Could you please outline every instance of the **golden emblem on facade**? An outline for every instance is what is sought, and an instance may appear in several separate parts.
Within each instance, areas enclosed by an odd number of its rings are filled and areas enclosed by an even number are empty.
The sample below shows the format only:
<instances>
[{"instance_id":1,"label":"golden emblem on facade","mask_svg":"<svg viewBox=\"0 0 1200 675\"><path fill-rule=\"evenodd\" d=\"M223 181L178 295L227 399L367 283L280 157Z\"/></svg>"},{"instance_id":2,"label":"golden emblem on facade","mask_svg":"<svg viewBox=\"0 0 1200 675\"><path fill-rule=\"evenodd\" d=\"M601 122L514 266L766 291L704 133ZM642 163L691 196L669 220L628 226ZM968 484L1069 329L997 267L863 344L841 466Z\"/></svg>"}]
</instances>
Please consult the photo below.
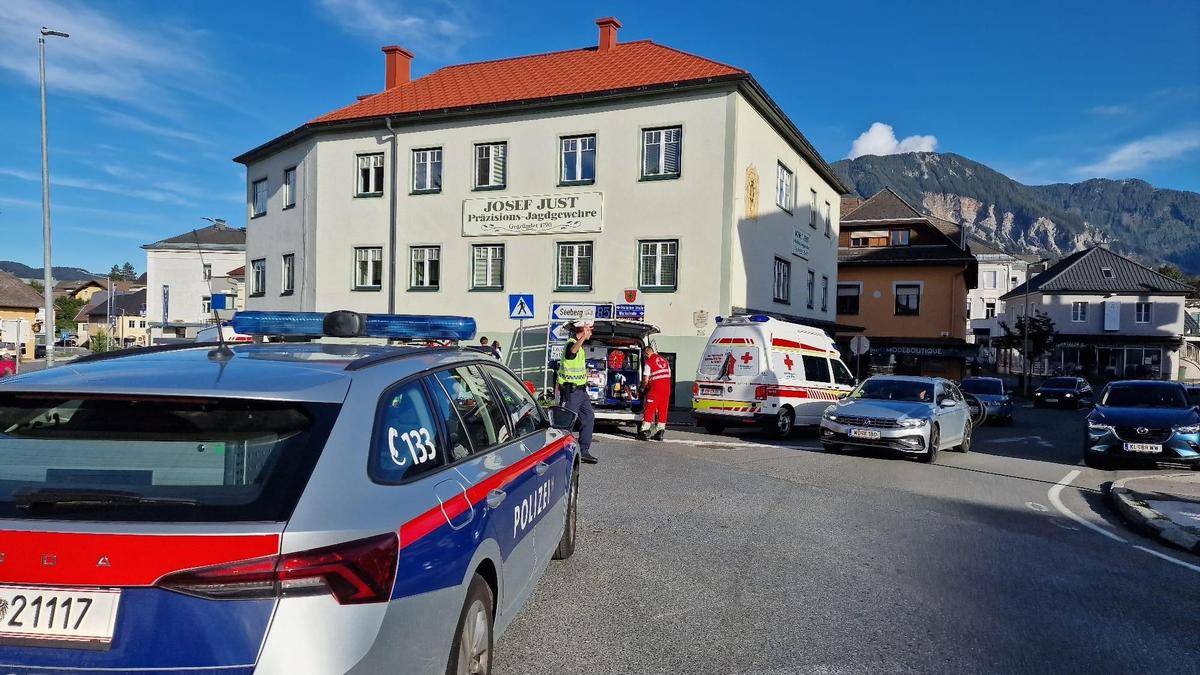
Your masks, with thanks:
<instances>
[{"instance_id":1,"label":"golden emblem on facade","mask_svg":"<svg viewBox=\"0 0 1200 675\"><path fill-rule=\"evenodd\" d=\"M745 200L746 214L746 218L750 220L757 220L759 213L760 187L760 177L755 167L751 164L746 171Z\"/></svg>"}]
</instances>

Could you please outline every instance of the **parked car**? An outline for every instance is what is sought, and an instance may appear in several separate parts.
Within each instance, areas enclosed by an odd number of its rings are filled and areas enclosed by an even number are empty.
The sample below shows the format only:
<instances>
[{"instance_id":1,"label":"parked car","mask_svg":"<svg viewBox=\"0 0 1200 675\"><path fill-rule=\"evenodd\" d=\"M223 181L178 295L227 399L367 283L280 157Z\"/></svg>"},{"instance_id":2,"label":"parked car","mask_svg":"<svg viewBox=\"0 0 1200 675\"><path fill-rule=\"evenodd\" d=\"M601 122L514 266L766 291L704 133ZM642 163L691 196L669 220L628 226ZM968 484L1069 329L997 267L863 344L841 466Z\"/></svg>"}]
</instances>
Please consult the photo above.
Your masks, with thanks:
<instances>
[{"instance_id":1,"label":"parked car","mask_svg":"<svg viewBox=\"0 0 1200 675\"><path fill-rule=\"evenodd\" d=\"M1014 404L1003 380L999 378L989 377L969 377L962 381L960 388L963 393L971 395L981 403L986 413L986 420L995 420L1005 424L1012 424L1014 417Z\"/></svg>"},{"instance_id":2,"label":"parked car","mask_svg":"<svg viewBox=\"0 0 1200 675\"><path fill-rule=\"evenodd\" d=\"M1200 406L1200 386L1192 385L1188 385L1186 388L1187 394L1190 402L1194 405Z\"/></svg>"},{"instance_id":3,"label":"parked car","mask_svg":"<svg viewBox=\"0 0 1200 675\"><path fill-rule=\"evenodd\" d=\"M1095 408L1088 416L1084 452L1085 463L1095 468L1109 469L1119 460L1164 461L1190 464L1193 469L1200 470L1200 408L1188 398L1186 389L1178 383L1159 381L1117 381L1105 387Z\"/></svg>"},{"instance_id":4,"label":"parked car","mask_svg":"<svg viewBox=\"0 0 1200 675\"><path fill-rule=\"evenodd\" d=\"M874 376L861 383L845 398L826 408L820 426L820 439L826 452L839 452L846 446L863 446L888 448L918 457L923 462L934 462L940 450L949 448L962 452L969 452L972 433L971 416L964 396L952 382L941 378L894 376Z\"/></svg>"},{"instance_id":5,"label":"parked car","mask_svg":"<svg viewBox=\"0 0 1200 675\"><path fill-rule=\"evenodd\" d=\"M1053 377L1045 381L1034 393L1034 407L1062 407L1071 408L1090 407L1094 402L1094 393L1089 383L1085 379L1078 377Z\"/></svg>"},{"instance_id":6,"label":"parked car","mask_svg":"<svg viewBox=\"0 0 1200 675\"><path fill-rule=\"evenodd\" d=\"M834 341L823 330L762 315L748 315L719 319L698 366L693 389L692 417L710 433L718 433L731 426L761 426L776 437L787 437L795 426L817 426L829 402L848 394L856 380L841 359Z\"/></svg>"}]
</instances>

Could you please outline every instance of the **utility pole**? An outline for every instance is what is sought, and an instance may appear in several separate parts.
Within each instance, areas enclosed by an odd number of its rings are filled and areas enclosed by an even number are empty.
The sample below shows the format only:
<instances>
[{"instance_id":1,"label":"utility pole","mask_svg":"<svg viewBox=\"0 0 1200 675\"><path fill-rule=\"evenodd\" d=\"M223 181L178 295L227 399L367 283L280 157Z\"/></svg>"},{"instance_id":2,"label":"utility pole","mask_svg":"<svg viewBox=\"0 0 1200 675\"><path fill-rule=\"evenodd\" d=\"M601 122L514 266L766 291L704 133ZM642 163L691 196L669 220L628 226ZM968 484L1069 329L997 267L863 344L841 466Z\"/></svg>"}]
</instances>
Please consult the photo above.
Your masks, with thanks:
<instances>
[{"instance_id":1,"label":"utility pole","mask_svg":"<svg viewBox=\"0 0 1200 675\"><path fill-rule=\"evenodd\" d=\"M1030 371L1028 354L1029 346L1029 339L1028 334L1030 317L1029 314L1029 294L1031 281L1030 274L1030 263L1025 260L1025 273L1026 277L1024 281L1025 288L1024 299L1024 319L1022 323L1022 331L1023 347L1022 351L1024 376L1023 377L1023 395L1028 399L1030 386Z\"/></svg>"},{"instance_id":2,"label":"utility pole","mask_svg":"<svg viewBox=\"0 0 1200 675\"><path fill-rule=\"evenodd\" d=\"M53 338L55 329L53 297L51 239L47 120L45 62L45 37L50 36L68 38L69 34L41 27L39 41L39 64L41 128L42 190L42 204L44 251L44 315L43 328L46 350L47 368L52 367L54 360Z\"/></svg>"}]
</instances>

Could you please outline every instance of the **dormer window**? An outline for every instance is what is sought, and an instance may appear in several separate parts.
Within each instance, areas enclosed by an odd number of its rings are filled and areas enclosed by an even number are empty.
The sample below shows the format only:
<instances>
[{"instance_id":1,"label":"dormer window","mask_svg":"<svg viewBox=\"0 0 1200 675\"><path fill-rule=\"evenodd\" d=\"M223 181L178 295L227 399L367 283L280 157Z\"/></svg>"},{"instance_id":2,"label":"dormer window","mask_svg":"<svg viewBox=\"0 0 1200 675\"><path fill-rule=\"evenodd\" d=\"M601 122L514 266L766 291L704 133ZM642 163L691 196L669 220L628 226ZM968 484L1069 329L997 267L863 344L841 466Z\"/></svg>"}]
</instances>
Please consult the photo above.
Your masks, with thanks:
<instances>
[{"instance_id":1,"label":"dormer window","mask_svg":"<svg viewBox=\"0 0 1200 675\"><path fill-rule=\"evenodd\" d=\"M888 231L884 230L876 230L874 231L859 231L850 233L850 246L853 248L878 247L888 247L889 237Z\"/></svg>"},{"instance_id":2,"label":"dormer window","mask_svg":"<svg viewBox=\"0 0 1200 675\"><path fill-rule=\"evenodd\" d=\"M1107 279L1113 279L1114 275L1113 268L1105 267L1100 269L1103 277Z\"/></svg>"},{"instance_id":3,"label":"dormer window","mask_svg":"<svg viewBox=\"0 0 1200 675\"><path fill-rule=\"evenodd\" d=\"M910 231L906 229L902 230L892 230L890 234L890 246L908 246L910 242Z\"/></svg>"}]
</instances>

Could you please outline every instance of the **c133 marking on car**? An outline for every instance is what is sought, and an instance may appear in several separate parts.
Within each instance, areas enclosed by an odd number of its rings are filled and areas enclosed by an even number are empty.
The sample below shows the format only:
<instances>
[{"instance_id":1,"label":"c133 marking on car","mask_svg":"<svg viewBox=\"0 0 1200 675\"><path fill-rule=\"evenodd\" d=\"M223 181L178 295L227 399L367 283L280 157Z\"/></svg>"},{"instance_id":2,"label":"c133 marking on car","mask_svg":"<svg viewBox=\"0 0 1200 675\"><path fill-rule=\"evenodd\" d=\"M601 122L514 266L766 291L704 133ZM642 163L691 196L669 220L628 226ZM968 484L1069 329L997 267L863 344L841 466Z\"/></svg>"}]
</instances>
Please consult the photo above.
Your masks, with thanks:
<instances>
[{"instance_id":1,"label":"c133 marking on car","mask_svg":"<svg viewBox=\"0 0 1200 675\"><path fill-rule=\"evenodd\" d=\"M552 492L553 480L552 478L542 484L530 495L514 506L514 522L513 537L517 538L518 532L523 532L530 525L544 512L549 505Z\"/></svg>"},{"instance_id":2,"label":"c133 marking on car","mask_svg":"<svg viewBox=\"0 0 1200 675\"><path fill-rule=\"evenodd\" d=\"M414 464L420 464L432 460L436 457L436 447L431 438L430 432L423 427L405 432L400 432L392 427L388 427L388 438L389 452L393 462L399 466L404 466L408 461L396 447L396 438L402 438L407 445L408 454Z\"/></svg>"}]
</instances>

